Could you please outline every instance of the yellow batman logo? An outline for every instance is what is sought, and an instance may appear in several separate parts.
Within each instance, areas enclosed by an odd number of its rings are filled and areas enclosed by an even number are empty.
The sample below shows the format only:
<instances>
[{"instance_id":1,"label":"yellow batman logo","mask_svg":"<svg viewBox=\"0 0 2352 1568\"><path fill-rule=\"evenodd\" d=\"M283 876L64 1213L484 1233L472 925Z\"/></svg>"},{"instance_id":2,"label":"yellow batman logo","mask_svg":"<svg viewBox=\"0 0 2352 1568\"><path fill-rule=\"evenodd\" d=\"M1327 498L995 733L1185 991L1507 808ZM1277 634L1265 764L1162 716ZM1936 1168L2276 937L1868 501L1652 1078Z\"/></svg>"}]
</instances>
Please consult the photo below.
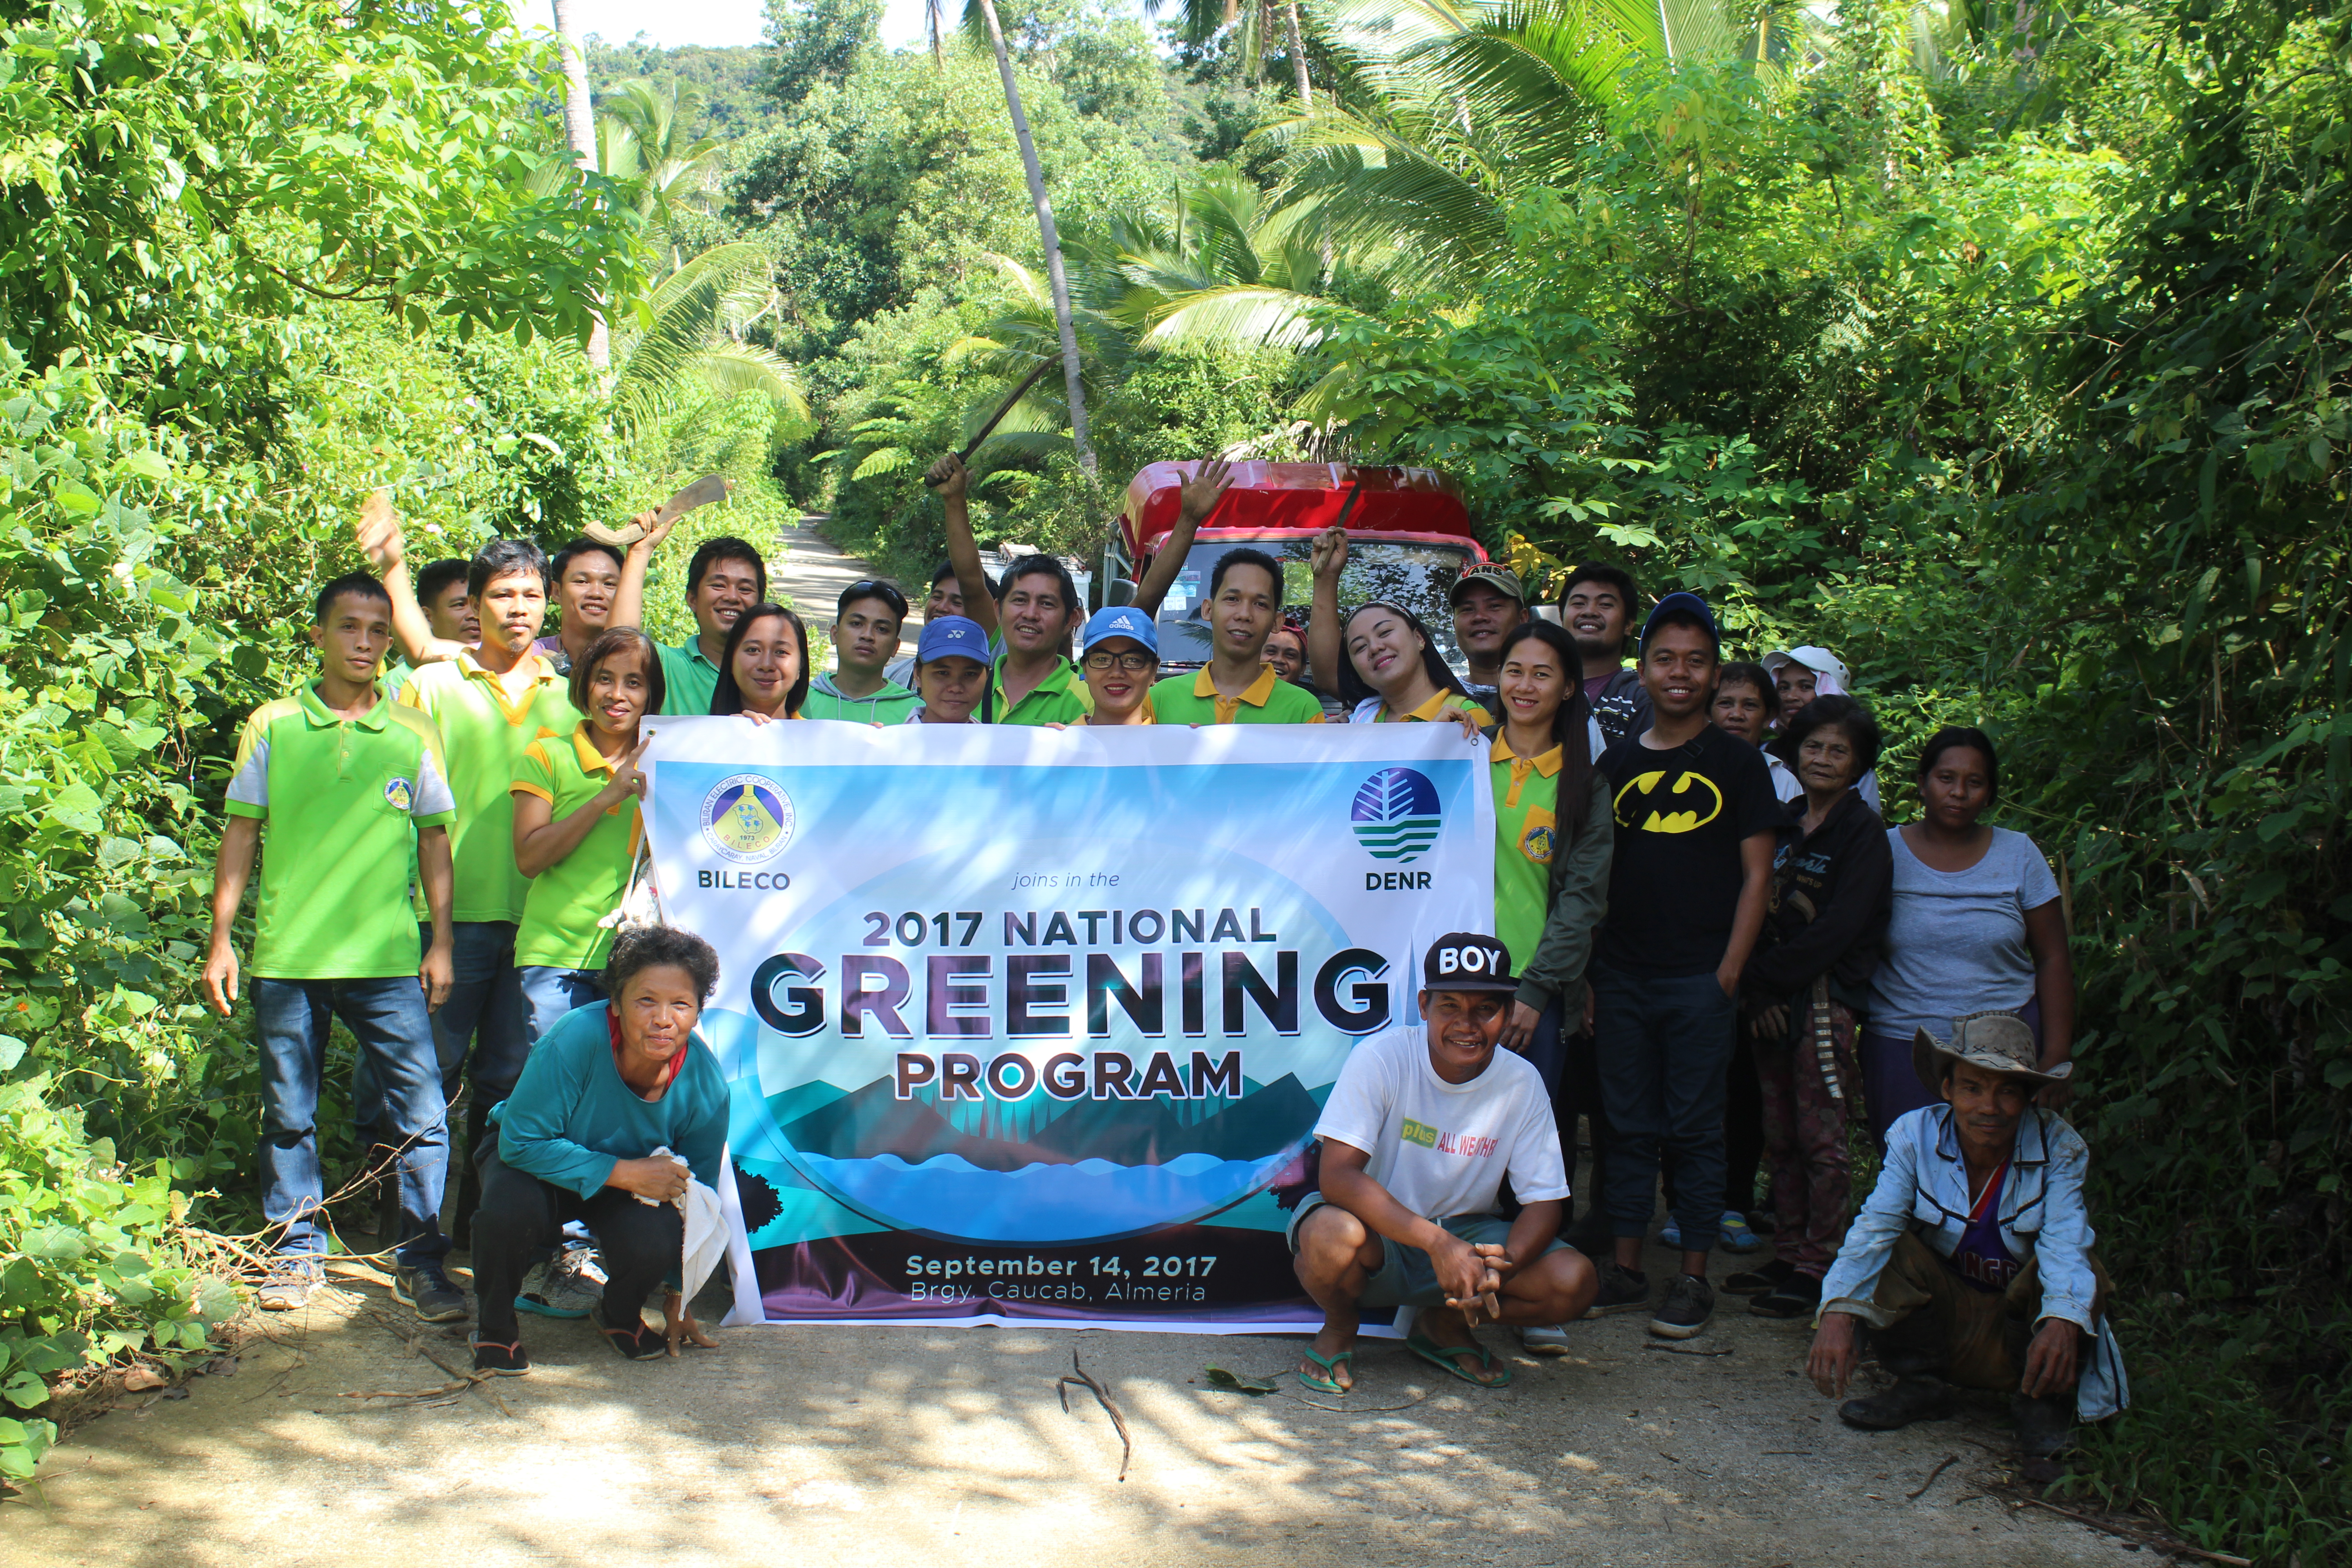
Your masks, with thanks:
<instances>
[{"instance_id":1,"label":"yellow batman logo","mask_svg":"<svg viewBox=\"0 0 2352 1568\"><path fill-rule=\"evenodd\" d=\"M1720 792L1706 775L1685 770L1664 794L1669 796L1684 796L1696 791L1705 791L1705 800L1691 800L1661 812L1652 797L1661 793L1659 786L1667 775L1663 769L1635 775L1617 795L1613 803L1614 818L1620 826L1638 826L1641 831L1669 834L1689 833L1715 819L1724 807ZM1647 816L1635 821L1646 808Z\"/></svg>"}]
</instances>

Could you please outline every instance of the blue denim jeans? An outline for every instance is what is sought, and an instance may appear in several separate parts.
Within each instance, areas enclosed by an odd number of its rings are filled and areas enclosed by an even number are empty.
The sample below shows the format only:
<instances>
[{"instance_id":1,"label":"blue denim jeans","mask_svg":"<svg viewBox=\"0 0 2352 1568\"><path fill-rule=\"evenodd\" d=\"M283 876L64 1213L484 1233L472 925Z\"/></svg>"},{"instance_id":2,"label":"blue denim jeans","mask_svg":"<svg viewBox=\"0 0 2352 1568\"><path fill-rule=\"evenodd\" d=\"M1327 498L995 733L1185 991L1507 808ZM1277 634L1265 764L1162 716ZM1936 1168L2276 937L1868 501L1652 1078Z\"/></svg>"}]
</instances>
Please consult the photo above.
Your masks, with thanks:
<instances>
[{"instance_id":1,"label":"blue denim jeans","mask_svg":"<svg viewBox=\"0 0 2352 1568\"><path fill-rule=\"evenodd\" d=\"M356 1039L379 1105L377 1119L384 1141L399 1145L399 1259L404 1266L437 1260L450 1248L437 1224L447 1164L446 1114L425 995L415 975L367 980L297 981L254 977L248 988L257 1016L265 1115L257 1158L266 1220L284 1228L282 1251L323 1256L329 1243L316 1218L324 1194L315 1122L331 1023L339 1016Z\"/></svg>"},{"instance_id":2,"label":"blue denim jeans","mask_svg":"<svg viewBox=\"0 0 2352 1568\"><path fill-rule=\"evenodd\" d=\"M532 965L520 968L529 1040L534 1045L568 1012L608 998L601 971Z\"/></svg>"},{"instance_id":3,"label":"blue denim jeans","mask_svg":"<svg viewBox=\"0 0 2352 1568\"><path fill-rule=\"evenodd\" d=\"M1720 1227L1726 1174L1724 1124L1727 1072L1732 1049L1736 1008L1711 973L1669 978L1623 974L1595 963L1589 976L1595 991L1595 1052L1601 1089L1612 1131L1606 1196L1613 1234L1622 1238L1646 1235L1663 1159L1670 1178L1671 1210L1688 1250L1706 1250L1692 1244L1703 1240L1711 1247Z\"/></svg>"}]
</instances>

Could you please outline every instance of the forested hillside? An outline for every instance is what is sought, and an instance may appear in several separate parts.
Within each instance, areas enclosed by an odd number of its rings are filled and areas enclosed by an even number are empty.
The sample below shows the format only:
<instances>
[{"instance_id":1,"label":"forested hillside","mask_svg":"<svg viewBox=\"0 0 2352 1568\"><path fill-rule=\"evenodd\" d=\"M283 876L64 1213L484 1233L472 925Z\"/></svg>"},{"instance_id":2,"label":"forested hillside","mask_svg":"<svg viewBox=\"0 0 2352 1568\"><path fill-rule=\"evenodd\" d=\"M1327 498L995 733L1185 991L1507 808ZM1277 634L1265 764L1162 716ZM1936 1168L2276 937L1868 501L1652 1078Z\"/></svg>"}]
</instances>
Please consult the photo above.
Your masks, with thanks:
<instances>
[{"instance_id":1,"label":"forested hillside","mask_svg":"<svg viewBox=\"0 0 2352 1568\"><path fill-rule=\"evenodd\" d=\"M2061 1492L2150 1510L2192 1542L2305 1568L2352 1554L2352 1234L2342 1182L2352 1159L2352 639L2345 458L2352 433L2352 11L2340 0L2101 0L2077 8L1555 0L1330 0L1168 10L1158 36L1097 0L997 7L1060 243L1089 436L1080 446L1063 375L1047 374L975 461L979 531L1092 553L1138 466L1210 452L1434 465L1463 485L1489 548L1539 580L1595 554L1717 603L1743 656L1793 639L1836 647L1895 735L1889 816L1907 813L1906 750L1937 723L1981 723L2003 744L2001 814L2056 858L2083 993L2080 1100L2138 1403L2089 1442ZM765 539L798 508L830 511L835 542L919 577L941 545L919 473L1062 340L1041 230L979 3L924 48L886 50L876 0L779 0L761 49L587 48L599 135L584 170L566 152L556 46L513 31L498 5L352 9L323 0L60 0L8 6L0 49L0 1479L30 1473L54 1387L129 1357L192 1357L236 1306L231 1237L252 1230L257 1068L246 1020L215 1021L194 994L223 781L242 716L299 679L315 585L359 564L350 518L380 485L439 554L519 531L553 544L717 468L740 482L706 528ZM675 584L654 584L656 630L684 630Z\"/></svg>"}]
</instances>

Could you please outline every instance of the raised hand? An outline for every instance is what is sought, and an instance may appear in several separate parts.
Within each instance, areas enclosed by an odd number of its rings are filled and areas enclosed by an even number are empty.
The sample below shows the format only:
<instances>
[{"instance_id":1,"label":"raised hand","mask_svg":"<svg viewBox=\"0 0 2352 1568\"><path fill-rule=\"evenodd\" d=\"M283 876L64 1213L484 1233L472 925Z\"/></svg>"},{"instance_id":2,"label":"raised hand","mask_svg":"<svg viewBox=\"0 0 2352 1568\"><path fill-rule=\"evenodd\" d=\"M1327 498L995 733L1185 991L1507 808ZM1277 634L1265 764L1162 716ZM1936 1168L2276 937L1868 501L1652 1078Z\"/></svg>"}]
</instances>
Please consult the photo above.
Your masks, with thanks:
<instances>
[{"instance_id":1,"label":"raised hand","mask_svg":"<svg viewBox=\"0 0 2352 1568\"><path fill-rule=\"evenodd\" d=\"M961 499L965 495L969 480L968 471L961 456L951 451L938 458L926 472L925 484L937 491L945 499Z\"/></svg>"},{"instance_id":2,"label":"raised hand","mask_svg":"<svg viewBox=\"0 0 2352 1568\"><path fill-rule=\"evenodd\" d=\"M379 489L371 492L362 503L354 529L358 542L372 568L381 576L402 563L404 558L404 538L389 490Z\"/></svg>"},{"instance_id":3,"label":"raised hand","mask_svg":"<svg viewBox=\"0 0 2352 1568\"><path fill-rule=\"evenodd\" d=\"M1347 563L1349 552L1348 539L1344 529L1335 524L1317 535L1311 545L1310 563L1312 575L1318 580L1337 579Z\"/></svg>"},{"instance_id":4,"label":"raised hand","mask_svg":"<svg viewBox=\"0 0 2352 1568\"><path fill-rule=\"evenodd\" d=\"M1231 465L1222 458L1213 458L1203 464L1196 473L1181 486L1180 492L1180 512L1184 522L1197 525L1212 513L1233 483Z\"/></svg>"}]
</instances>

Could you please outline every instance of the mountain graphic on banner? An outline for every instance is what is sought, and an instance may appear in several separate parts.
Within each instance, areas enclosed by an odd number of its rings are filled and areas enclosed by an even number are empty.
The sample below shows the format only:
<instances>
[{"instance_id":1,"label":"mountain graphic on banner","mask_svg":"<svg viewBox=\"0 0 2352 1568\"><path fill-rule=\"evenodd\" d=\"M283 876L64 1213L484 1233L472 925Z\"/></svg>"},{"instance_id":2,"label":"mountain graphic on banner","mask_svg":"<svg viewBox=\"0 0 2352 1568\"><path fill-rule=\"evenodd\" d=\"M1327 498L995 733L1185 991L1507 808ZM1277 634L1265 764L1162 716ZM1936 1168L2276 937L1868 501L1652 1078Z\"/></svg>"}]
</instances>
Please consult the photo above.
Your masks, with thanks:
<instances>
[{"instance_id":1,"label":"mountain graphic on banner","mask_svg":"<svg viewBox=\"0 0 2352 1568\"><path fill-rule=\"evenodd\" d=\"M1017 1142L977 1137L955 1126L927 1101L898 1100L892 1079L879 1079L782 1126L783 1137L795 1151L835 1160L861 1160L892 1154L912 1165L950 1153L978 1168L1006 1173L1039 1164L1068 1164L1097 1159L1131 1167L1160 1164L1185 1154L1206 1154L1223 1161L1247 1162L1276 1154L1310 1131L1320 1110L1317 1101L1295 1076L1286 1074L1208 1117L1186 1123L1163 1101L1082 1101Z\"/></svg>"}]
</instances>

